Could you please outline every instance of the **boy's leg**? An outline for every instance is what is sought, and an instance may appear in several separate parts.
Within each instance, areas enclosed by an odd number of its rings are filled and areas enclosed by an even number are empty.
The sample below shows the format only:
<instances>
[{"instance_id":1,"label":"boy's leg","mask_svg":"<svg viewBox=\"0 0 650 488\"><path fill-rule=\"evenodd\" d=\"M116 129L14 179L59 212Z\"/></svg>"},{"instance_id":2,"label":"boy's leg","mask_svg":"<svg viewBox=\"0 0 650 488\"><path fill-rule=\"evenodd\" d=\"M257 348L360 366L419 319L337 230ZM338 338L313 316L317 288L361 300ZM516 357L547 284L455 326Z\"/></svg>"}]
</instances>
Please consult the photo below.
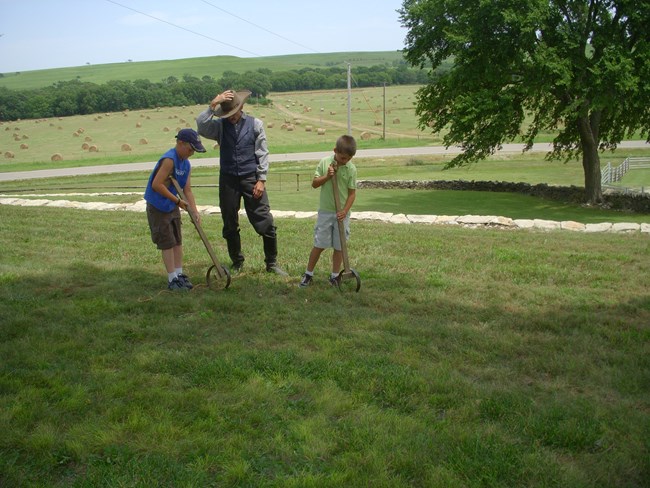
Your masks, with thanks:
<instances>
[{"instance_id":1,"label":"boy's leg","mask_svg":"<svg viewBox=\"0 0 650 488\"><path fill-rule=\"evenodd\" d=\"M175 268L182 268L183 258L183 250L182 245L178 245L173 248L174 269Z\"/></svg>"},{"instance_id":2,"label":"boy's leg","mask_svg":"<svg viewBox=\"0 0 650 488\"><path fill-rule=\"evenodd\" d=\"M175 268L175 248L168 248L170 249L165 249L161 251L162 253L162 257L165 268L168 274L174 272Z\"/></svg>"},{"instance_id":3,"label":"boy's leg","mask_svg":"<svg viewBox=\"0 0 650 488\"><path fill-rule=\"evenodd\" d=\"M310 254L307 267L307 271L311 273L313 273L313 272L321 254L324 250L323 248L313 247L310 253Z\"/></svg>"},{"instance_id":4,"label":"boy's leg","mask_svg":"<svg viewBox=\"0 0 650 488\"><path fill-rule=\"evenodd\" d=\"M338 250L334 250L332 258L332 273L338 275L341 269L343 260L342 251Z\"/></svg>"}]
</instances>

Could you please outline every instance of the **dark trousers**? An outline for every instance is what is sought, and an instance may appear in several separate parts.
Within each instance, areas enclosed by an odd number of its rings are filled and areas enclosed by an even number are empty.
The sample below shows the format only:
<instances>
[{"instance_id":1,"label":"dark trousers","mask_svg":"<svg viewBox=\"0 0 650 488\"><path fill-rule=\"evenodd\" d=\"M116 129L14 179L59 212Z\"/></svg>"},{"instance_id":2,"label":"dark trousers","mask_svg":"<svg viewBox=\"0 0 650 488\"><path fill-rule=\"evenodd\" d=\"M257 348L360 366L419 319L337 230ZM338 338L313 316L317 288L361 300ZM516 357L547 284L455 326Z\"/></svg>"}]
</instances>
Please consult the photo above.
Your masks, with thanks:
<instances>
[{"instance_id":1,"label":"dark trousers","mask_svg":"<svg viewBox=\"0 0 650 488\"><path fill-rule=\"evenodd\" d=\"M245 176L236 176L220 173L219 184L219 202L223 223L223 230L222 234L227 243L229 255L234 265L243 264L244 258L241 249L239 214L242 198L248 219L258 235L262 236L264 242L265 262L267 266L276 264L277 256L277 245L276 230L270 208L267 192L265 191L260 199L254 199L253 194L253 189L257 181L255 173Z\"/></svg>"}]
</instances>

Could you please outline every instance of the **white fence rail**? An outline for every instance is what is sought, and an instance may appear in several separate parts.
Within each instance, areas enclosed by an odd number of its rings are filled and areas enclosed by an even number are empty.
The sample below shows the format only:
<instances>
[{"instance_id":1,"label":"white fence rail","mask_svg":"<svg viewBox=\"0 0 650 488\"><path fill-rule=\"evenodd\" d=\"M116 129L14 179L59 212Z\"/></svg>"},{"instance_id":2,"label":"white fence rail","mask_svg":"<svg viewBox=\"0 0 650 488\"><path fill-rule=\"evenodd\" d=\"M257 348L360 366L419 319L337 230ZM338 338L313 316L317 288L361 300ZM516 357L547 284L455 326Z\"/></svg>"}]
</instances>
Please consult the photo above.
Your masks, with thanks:
<instances>
[{"instance_id":1,"label":"white fence rail","mask_svg":"<svg viewBox=\"0 0 650 488\"><path fill-rule=\"evenodd\" d=\"M628 188L614 187L609 184L620 181L623 176L630 170L635 169L650 169L650 158L646 157L628 157L619 165L615 167L609 162L601 170L601 184L626 194L629 193L646 193L647 189L643 187L632 189Z\"/></svg>"}]
</instances>

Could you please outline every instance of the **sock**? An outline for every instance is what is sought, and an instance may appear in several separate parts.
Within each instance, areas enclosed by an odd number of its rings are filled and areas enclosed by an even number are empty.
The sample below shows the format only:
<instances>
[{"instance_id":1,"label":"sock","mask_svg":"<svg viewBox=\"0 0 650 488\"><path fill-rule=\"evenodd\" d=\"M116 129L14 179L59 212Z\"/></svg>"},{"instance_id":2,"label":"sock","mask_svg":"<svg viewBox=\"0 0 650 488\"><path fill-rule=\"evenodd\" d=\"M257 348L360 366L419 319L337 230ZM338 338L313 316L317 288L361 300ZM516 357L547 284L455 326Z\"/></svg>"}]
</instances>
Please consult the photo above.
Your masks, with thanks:
<instances>
[{"instance_id":1,"label":"sock","mask_svg":"<svg viewBox=\"0 0 650 488\"><path fill-rule=\"evenodd\" d=\"M182 267L178 267L180 268L175 268L175 270L176 276L177 276L183 273Z\"/></svg>"},{"instance_id":2,"label":"sock","mask_svg":"<svg viewBox=\"0 0 650 488\"><path fill-rule=\"evenodd\" d=\"M313 273L314 275L313 271L306 270L305 273L306 275L311 276L313 277Z\"/></svg>"},{"instance_id":3,"label":"sock","mask_svg":"<svg viewBox=\"0 0 650 488\"><path fill-rule=\"evenodd\" d=\"M336 278L338 277L339 273L336 273L332 272L331 274L331 278L335 279Z\"/></svg>"},{"instance_id":4,"label":"sock","mask_svg":"<svg viewBox=\"0 0 650 488\"><path fill-rule=\"evenodd\" d=\"M174 281L172 280L177 277L177 274L175 270L174 272L172 272L168 273L168 282Z\"/></svg>"}]
</instances>

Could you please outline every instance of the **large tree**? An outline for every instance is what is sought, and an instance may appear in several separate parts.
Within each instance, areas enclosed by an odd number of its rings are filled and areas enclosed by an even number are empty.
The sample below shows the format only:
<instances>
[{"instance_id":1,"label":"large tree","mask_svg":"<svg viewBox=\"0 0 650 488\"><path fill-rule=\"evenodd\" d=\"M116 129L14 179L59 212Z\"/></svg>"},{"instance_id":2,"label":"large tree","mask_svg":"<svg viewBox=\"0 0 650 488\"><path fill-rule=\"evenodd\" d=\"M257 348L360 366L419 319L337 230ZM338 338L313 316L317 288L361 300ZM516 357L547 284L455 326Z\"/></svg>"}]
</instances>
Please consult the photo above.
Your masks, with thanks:
<instances>
[{"instance_id":1,"label":"large tree","mask_svg":"<svg viewBox=\"0 0 650 488\"><path fill-rule=\"evenodd\" d=\"M449 164L455 166L481 160L500 148L502 143L521 138L529 149L540 131L551 131L556 135L548 159L571 159L581 157L585 176L586 201L596 204L602 200L600 158L601 151L615 149L618 143L638 132L650 141L650 0L404 0L399 12L402 25L408 29L405 41L405 57L412 65L434 69L449 58L454 61L451 71L434 77L418 92L416 110L421 126L436 132L446 129L444 144L461 146L465 151Z\"/></svg>"}]
</instances>

